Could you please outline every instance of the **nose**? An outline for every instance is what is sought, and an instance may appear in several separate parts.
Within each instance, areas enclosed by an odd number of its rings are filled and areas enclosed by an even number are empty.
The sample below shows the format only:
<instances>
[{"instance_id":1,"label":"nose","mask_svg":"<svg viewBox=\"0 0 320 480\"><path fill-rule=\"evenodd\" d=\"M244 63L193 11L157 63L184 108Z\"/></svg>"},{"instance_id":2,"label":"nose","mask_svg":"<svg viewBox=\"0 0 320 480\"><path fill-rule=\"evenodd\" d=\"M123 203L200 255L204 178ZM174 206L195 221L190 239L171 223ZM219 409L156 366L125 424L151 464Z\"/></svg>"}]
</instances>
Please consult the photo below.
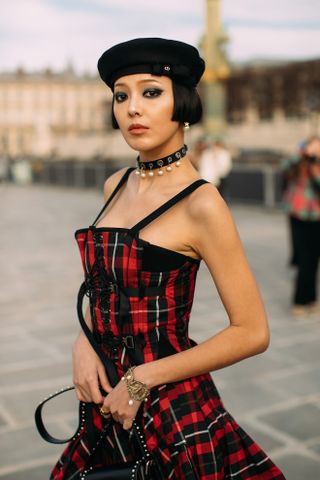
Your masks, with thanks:
<instances>
[{"instance_id":1,"label":"nose","mask_svg":"<svg viewBox=\"0 0 320 480\"><path fill-rule=\"evenodd\" d=\"M141 105L136 95L132 95L129 100L128 107L128 114L131 118L132 117L139 115L140 116L142 112L141 109Z\"/></svg>"}]
</instances>

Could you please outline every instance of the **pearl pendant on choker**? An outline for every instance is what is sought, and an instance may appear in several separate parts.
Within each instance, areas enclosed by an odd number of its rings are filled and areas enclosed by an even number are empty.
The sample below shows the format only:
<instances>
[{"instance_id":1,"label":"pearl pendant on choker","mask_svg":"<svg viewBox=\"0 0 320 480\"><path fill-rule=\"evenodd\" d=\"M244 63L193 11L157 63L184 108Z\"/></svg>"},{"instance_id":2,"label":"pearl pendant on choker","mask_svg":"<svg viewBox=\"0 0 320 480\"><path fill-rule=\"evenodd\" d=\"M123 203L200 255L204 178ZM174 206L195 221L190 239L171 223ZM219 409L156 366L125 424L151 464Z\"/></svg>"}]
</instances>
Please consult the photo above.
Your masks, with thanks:
<instances>
[{"instance_id":1,"label":"pearl pendant on choker","mask_svg":"<svg viewBox=\"0 0 320 480\"><path fill-rule=\"evenodd\" d=\"M148 177L153 178L156 172L158 176L163 176L165 171L169 173L173 171L172 164L175 164L176 168L181 166L181 159L186 155L188 148L185 144L182 148L166 157L156 160L149 162L141 162L139 156L137 158L137 168L135 172L138 175L143 179Z\"/></svg>"}]
</instances>

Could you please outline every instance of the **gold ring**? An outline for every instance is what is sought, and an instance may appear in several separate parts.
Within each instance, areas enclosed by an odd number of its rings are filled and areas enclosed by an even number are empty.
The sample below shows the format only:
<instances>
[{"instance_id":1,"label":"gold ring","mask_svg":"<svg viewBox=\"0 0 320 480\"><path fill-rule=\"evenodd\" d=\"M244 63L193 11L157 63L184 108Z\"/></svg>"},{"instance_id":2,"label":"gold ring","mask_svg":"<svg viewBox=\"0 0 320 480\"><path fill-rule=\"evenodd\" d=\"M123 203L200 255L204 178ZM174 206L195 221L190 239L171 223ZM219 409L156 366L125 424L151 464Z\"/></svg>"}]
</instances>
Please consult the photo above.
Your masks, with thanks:
<instances>
[{"instance_id":1,"label":"gold ring","mask_svg":"<svg viewBox=\"0 0 320 480\"><path fill-rule=\"evenodd\" d=\"M110 412L104 409L103 406L99 408L101 409L99 410L101 415L106 418L108 418L110 416Z\"/></svg>"}]
</instances>

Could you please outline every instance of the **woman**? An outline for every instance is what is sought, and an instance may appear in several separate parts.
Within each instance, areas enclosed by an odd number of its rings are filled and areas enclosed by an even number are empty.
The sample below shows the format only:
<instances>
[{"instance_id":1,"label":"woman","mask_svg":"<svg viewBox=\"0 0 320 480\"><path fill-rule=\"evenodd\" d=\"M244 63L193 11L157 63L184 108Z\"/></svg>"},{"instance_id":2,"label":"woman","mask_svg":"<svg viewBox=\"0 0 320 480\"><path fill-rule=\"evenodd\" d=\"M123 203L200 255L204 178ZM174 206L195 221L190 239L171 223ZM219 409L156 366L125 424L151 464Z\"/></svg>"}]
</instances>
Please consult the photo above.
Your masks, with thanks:
<instances>
[{"instance_id":1,"label":"woman","mask_svg":"<svg viewBox=\"0 0 320 480\"><path fill-rule=\"evenodd\" d=\"M195 48L182 42L153 38L134 40L117 45L106 51L99 60L98 67L101 77L113 91L113 126L120 129L125 140L139 155L137 168L120 170L106 180L104 190L106 203L93 225L77 231L76 235L90 292L91 306L85 314L86 321L105 353L114 362L120 381L112 389L101 362L81 331L73 347L74 382L79 400L92 403L94 428L99 429L99 415L114 418L114 425L105 448L103 461L107 464L133 460L134 454L130 446L129 431L142 403L143 413L141 421L148 449L161 465L165 479L284 479L280 471L225 410L209 373L266 350L269 340L267 319L259 292L247 262L230 213L215 187L201 179L189 160L184 143L184 128L200 120L202 111L200 100L195 88L204 70L204 63ZM193 299L196 274L202 259L206 262L226 309L230 324L222 331L197 346L188 336L188 322ZM53 472L52 479L72 479L83 469L90 447L84 432L79 443L71 442ZM133 388L138 385L140 401L133 393Z\"/></svg>"},{"instance_id":2,"label":"woman","mask_svg":"<svg viewBox=\"0 0 320 480\"><path fill-rule=\"evenodd\" d=\"M283 167L283 172L286 186L284 192L284 207L289 216L289 221L292 244L292 262L297 268L291 313L296 316L301 316L320 311L320 305L317 301L317 275L320 252L320 138L314 137L306 142L299 156L290 159Z\"/></svg>"}]
</instances>

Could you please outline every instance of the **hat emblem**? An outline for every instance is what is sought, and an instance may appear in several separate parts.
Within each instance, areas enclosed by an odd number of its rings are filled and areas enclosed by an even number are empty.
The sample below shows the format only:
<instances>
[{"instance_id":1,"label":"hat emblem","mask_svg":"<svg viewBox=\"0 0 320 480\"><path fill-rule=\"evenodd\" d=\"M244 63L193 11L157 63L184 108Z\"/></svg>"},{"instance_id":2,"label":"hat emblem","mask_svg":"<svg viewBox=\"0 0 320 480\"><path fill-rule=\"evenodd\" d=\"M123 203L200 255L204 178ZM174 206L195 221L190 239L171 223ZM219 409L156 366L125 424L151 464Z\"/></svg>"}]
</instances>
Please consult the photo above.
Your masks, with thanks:
<instances>
[{"instance_id":1,"label":"hat emblem","mask_svg":"<svg viewBox=\"0 0 320 480\"><path fill-rule=\"evenodd\" d=\"M172 68L168 65L164 65L163 69L166 71L170 71L171 69Z\"/></svg>"}]
</instances>

